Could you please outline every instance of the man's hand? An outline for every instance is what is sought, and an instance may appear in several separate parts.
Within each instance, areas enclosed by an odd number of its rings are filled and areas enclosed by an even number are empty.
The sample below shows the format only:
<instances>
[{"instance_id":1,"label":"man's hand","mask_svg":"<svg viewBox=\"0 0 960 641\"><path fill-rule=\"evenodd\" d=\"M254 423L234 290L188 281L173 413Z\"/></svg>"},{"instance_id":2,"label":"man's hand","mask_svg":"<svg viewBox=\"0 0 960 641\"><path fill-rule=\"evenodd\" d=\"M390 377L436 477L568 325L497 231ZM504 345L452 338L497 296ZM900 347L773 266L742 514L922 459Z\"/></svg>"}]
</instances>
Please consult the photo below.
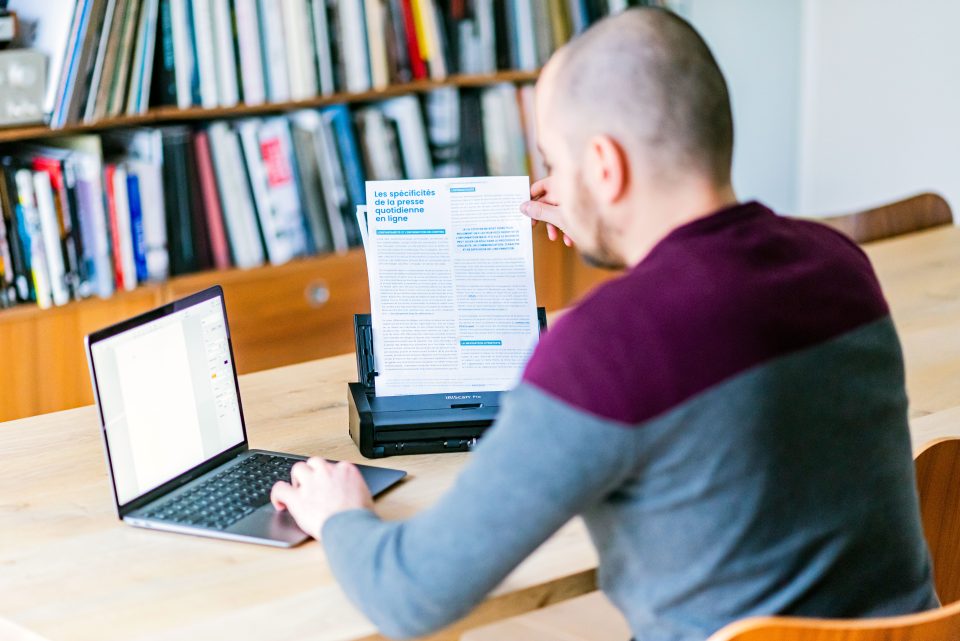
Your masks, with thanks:
<instances>
[{"instance_id":1,"label":"man's hand","mask_svg":"<svg viewBox=\"0 0 960 641\"><path fill-rule=\"evenodd\" d=\"M557 240L565 226L563 216L555 197L551 192L553 178L549 176L534 183L531 187L531 200L523 203L521 207L521 212L530 217L534 226L541 220L547 224L547 235L550 240ZM568 247L573 245L572 241L564 232L563 237L564 242Z\"/></svg>"},{"instance_id":2,"label":"man's hand","mask_svg":"<svg viewBox=\"0 0 960 641\"><path fill-rule=\"evenodd\" d=\"M321 458L313 457L304 462L297 462L291 470L291 483L280 481L272 487L271 500L277 510L287 509L303 531L318 540L327 519L339 512L356 509L373 509L373 499L357 466L347 462L331 463Z\"/></svg>"}]
</instances>

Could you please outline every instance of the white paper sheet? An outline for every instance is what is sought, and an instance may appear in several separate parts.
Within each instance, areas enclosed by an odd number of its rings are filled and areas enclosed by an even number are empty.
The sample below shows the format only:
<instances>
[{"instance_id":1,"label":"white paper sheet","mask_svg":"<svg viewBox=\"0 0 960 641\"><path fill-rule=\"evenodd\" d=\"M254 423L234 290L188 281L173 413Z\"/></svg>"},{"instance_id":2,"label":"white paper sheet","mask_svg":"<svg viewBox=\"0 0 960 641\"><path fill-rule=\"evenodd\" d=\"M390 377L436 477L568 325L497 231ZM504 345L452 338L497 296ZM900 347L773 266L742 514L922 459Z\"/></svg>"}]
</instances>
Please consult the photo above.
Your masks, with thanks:
<instances>
[{"instance_id":1,"label":"white paper sheet","mask_svg":"<svg viewBox=\"0 0 960 641\"><path fill-rule=\"evenodd\" d=\"M539 335L534 284L531 224L519 211L519 205L530 197L528 177L500 177L397 181L372 181L366 183L367 211L357 210L358 221L365 236L377 372L376 387L378 396L509 390L515 385Z\"/></svg>"}]
</instances>

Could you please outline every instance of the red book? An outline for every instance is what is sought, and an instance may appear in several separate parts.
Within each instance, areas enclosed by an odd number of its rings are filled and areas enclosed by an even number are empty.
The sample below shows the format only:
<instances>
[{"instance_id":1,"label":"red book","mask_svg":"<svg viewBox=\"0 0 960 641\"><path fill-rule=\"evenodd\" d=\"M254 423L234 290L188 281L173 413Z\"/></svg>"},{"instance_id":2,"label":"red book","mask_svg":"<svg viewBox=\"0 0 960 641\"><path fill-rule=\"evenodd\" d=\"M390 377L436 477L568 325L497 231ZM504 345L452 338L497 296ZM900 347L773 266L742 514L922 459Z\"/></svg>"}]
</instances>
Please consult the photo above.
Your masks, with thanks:
<instances>
[{"instance_id":1,"label":"red book","mask_svg":"<svg viewBox=\"0 0 960 641\"><path fill-rule=\"evenodd\" d=\"M209 238L214 260L214 266L218 269L228 268L231 264L229 247L224 227L222 210L210 151L208 132L202 131L195 134L194 143L197 167Z\"/></svg>"},{"instance_id":2,"label":"red book","mask_svg":"<svg viewBox=\"0 0 960 641\"><path fill-rule=\"evenodd\" d=\"M115 277L115 285L118 290L124 289L123 267L121 249L121 241L117 216L116 201L114 185L114 179L117 165L107 164L104 169L105 187L107 206L107 212L110 229L112 254Z\"/></svg>"},{"instance_id":3,"label":"red book","mask_svg":"<svg viewBox=\"0 0 960 641\"><path fill-rule=\"evenodd\" d=\"M427 67L420 52L411 0L401 0L402 9L412 74L414 79L426 79L428 75Z\"/></svg>"},{"instance_id":4,"label":"red book","mask_svg":"<svg viewBox=\"0 0 960 641\"><path fill-rule=\"evenodd\" d=\"M61 238L71 229L71 225L68 214L68 206L65 182L62 167L60 161L54 158L44 157L35 157L33 160L33 170L46 172L50 176L51 185L57 197L56 208L59 219Z\"/></svg>"}]
</instances>

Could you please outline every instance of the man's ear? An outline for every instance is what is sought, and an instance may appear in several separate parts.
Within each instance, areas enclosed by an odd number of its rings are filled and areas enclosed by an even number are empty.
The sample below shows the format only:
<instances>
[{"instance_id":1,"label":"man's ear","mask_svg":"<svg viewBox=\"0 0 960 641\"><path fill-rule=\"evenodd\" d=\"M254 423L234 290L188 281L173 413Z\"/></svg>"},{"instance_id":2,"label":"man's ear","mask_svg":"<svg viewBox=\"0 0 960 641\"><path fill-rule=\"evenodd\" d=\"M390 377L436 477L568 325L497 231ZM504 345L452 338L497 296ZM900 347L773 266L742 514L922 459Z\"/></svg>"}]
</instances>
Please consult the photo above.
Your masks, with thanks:
<instances>
[{"instance_id":1,"label":"man's ear","mask_svg":"<svg viewBox=\"0 0 960 641\"><path fill-rule=\"evenodd\" d=\"M606 204L613 204L620 200L626 193L629 179L629 163L625 151L619 143L607 135L599 135L591 138L587 144L588 165L593 185L594 197Z\"/></svg>"}]
</instances>

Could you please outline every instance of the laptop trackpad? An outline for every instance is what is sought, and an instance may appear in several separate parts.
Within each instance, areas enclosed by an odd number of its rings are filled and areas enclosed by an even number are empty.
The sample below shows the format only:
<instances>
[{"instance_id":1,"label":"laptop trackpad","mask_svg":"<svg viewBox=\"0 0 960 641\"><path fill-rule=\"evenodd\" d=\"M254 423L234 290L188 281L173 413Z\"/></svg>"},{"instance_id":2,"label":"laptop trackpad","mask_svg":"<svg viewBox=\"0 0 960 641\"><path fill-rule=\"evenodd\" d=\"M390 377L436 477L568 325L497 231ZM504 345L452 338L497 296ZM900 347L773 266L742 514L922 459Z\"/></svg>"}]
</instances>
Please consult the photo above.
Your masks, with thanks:
<instances>
[{"instance_id":1,"label":"laptop trackpad","mask_svg":"<svg viewBox=\"0 0 960 641\"><path fill-rule=\"evenodd\" d=\"M271 504L267 504L241 520L229 528L228 532L249 536L284 541L294 544L309 538L298 526L288 511L278 512Z\"/></svg>"}]
</instances>

